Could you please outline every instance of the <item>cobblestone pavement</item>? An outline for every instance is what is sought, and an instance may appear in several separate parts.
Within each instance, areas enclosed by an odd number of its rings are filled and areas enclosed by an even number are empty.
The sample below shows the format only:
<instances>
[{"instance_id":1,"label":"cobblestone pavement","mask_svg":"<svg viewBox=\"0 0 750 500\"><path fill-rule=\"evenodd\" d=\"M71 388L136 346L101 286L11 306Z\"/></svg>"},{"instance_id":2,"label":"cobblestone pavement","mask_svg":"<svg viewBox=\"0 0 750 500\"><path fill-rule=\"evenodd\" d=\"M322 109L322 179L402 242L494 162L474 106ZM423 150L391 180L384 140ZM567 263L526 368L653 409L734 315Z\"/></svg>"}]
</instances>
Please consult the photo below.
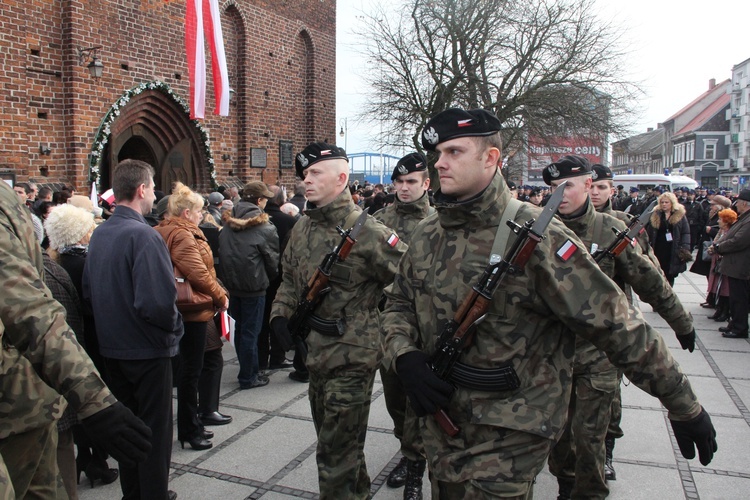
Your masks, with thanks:
<instances>
[{"instance_id":1,"label":"cobblestone pavement","mask_svg":"<svg viewBox=\"0 0 750 500\"><path fill-rule=\"evenodd\" d=\"M696 459L688 462L680 455L664 410L658 401L631 385L623 387L623 426L625 437L617 441L614 455L617 480L610 483L612 500L693 499L736 499L750 497L750 411L750 341L723 339L717 328L722 325L706 318L712 311L698 307L705 297L706 278L686 272L677 279L675 287L683 303L693 313L698 336L696 352L683 352L667 324L646 305L642 309L647 320L663 334L710 414L718 433L719 450L710 466L703 467ZM231 345L224 348L225 366L223 377L221 411L235 418L230 425L210 428L215 432L214 448L204 451L182 450L176 441L173 448L170 488L176 491L181 499L268 499L317 498L314 431L306 395L306 385L291 381L286 370L270 372L271 383L265 387L239 392L236 380L238 365ZM372 481L372 496L377 500L401 498L401 491L387 488L385 479L400 457L397 442L392 433L392 424L386 410L381 385L376 380L366 446L367 465ZM120 498L119 482L90 489L83 477L78 491L82 500ZM534 493L536 499L555 499L557 492L556 479L545 470L538 478ZM429 498L429 488L426 484L425 498Z\"/></svg>"}]
</instances>

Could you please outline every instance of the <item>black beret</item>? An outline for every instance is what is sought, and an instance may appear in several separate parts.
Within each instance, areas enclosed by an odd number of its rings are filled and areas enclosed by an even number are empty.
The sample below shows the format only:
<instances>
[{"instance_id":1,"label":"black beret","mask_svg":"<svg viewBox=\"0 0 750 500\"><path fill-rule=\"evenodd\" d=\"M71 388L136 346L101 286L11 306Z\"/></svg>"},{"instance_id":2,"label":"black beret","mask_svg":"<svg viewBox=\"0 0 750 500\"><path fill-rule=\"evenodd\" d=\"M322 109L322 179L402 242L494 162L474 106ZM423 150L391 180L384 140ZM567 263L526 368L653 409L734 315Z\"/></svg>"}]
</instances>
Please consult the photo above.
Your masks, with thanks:
<instances>
[{"instance_id":1,"label":"black beret","mask_svg":"<svg viewBox=\"0 0 750 500\"><path fill-rule=\"evenodd\" d=\"M319 161L334 159L345 159L348 163L348 158L344 149L324 142L316 142L309 145L296 155L295 162L295 167L298 177L304 179L304 170Z\"/></svg>"},{"instance_id":2,"label":"black beret","mask_svg":"<svg viewBox=\"0 0 750 500\"><path fill-rule=\"evenodd\" d=\"M495 113L482 109L464 110L457 108L451 108L437 114L428 121L422 133L422 144L425 149L433 151L438 144L455 138L477 136L487 136L495 134L501 130L501 124Z\"/></svg>"},{"instance_id":3,"label":"black beret","mask_svg":"<svg viewBox=\"0 0 750 500\"><path fill-rule=\"evenodd\" d=\"M517 190L517 188L516 184L512 181L507 181L507 185L510 190Z\"/></svg>"},{"instance_id":4,"label":"black beret","mask_svg":"<svg viewBox=\"0 0 750 500\"><path fill-rule=\"evenodd\" d=\"M552 180L563 179L585 175L591 173L591 166L588 160L582 156L572 155L567 155L562 157L557 161L544 168L543 173L543 180L547 185L551 185Z\"/></svg>"},{"instance_id":5,"label":"black beret","mask_svg":"<svg viewBox=\"0 0 750 500\"><path fill-rule=\"evenodd\" d=\"M594 181L609 180L613 180L613 174L610 168L600 164L595 164L591 166L592 170L592 178Z\"/></svg>"},{"instance_id":6,"label":"black beret","mask_svg":"<svg viewBox=\"0 0 750 500\"><path fill-rule=\"evenodd\" d=\"M427 170L427 160L422 154L415 152L402 157L397 163L392 174L391 179L393 182L399 175L406 175L413 172L421 172Z\"/></svg>"}]
</instances>

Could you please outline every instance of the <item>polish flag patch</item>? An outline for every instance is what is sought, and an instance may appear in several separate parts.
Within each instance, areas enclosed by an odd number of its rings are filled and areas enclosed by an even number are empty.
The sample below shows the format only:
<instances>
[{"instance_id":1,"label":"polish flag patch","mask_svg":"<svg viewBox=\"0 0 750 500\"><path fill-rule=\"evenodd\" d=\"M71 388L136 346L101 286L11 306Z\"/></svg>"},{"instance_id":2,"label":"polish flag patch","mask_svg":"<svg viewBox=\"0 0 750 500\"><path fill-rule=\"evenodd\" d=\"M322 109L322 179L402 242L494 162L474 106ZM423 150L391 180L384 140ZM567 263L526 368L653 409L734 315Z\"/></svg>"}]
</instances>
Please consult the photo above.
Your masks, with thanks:
<instances>
[{"instance_id":1,"label":"polish flag patch","mask_svg":"<svg viewBox=\"0 0 750 500\"><path fill-rule=\"evenodd\" d=\"M458 120L457 125L460 128L467 127L472 125L473 119L466 119L464 120Z\"/></svg>"},{"instance_id":2,"label":"polish flag patch","mask_svg":"<svg viewBox=\"0 0 750 500\"><path fill-rule=\"evenodd\" d=\"M387 242L391 247L395 247L398 243L400 239L399 238L395 233L392 233L388 239Z\"/></svg>"},{"instance_id":3,"label":"polish flag patch","mask_svg":"<svg viewBox=\"0 0 750 500\"><path fill-rule=\"evenodd\" d=\"M568 261L575 253L578 249L577 245L569 239L558 249L556 253L557 257L561 259L564 262Z\"/></svg>"}]
</instances>

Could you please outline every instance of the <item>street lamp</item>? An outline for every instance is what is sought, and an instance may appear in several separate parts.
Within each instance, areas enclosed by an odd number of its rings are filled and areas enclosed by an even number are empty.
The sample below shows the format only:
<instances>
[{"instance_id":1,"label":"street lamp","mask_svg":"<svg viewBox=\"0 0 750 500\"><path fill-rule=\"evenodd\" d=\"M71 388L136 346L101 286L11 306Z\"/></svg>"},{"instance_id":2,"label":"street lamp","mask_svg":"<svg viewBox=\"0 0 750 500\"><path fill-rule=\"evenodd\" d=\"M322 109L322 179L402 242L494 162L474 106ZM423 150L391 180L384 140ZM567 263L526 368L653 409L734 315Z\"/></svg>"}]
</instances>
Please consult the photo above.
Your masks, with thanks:
<instances>
[{"instance_id":1,"label":"street lamp","mask_svg":"<svg viewBox=\"0 0 750 500\"><path fill-rule=\"evenodd\" d=\"M344 148L345 152L347 150L348 134L348 125L347 118L342 118L340 121L340 129L339 136L343 138L344 138L345 143Z\"/></svg>"}]
</instances>

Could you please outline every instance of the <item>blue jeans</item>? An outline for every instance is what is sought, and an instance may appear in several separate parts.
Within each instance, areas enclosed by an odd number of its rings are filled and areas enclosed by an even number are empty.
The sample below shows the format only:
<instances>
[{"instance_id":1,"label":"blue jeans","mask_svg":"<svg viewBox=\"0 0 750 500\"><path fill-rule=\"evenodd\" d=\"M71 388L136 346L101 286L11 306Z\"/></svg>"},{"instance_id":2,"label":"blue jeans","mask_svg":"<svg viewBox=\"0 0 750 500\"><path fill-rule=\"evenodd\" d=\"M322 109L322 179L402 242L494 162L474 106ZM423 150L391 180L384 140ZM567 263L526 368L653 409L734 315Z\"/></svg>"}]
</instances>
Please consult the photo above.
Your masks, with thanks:
<instances>
[{"instance_id":1,"label":"blue jeans","mask_svg":"<svg viewBox=\"0 0 750 500\"><path fill-rule=\"evenodd\" d=\"M241 385L254 383L258 380L259 366L257 343L261 331L265 302L265 295L256 297L230 297L229 312L236 322L235 335L235 346L240 367L238 380Z\"/></svg>"}]
</instances>

